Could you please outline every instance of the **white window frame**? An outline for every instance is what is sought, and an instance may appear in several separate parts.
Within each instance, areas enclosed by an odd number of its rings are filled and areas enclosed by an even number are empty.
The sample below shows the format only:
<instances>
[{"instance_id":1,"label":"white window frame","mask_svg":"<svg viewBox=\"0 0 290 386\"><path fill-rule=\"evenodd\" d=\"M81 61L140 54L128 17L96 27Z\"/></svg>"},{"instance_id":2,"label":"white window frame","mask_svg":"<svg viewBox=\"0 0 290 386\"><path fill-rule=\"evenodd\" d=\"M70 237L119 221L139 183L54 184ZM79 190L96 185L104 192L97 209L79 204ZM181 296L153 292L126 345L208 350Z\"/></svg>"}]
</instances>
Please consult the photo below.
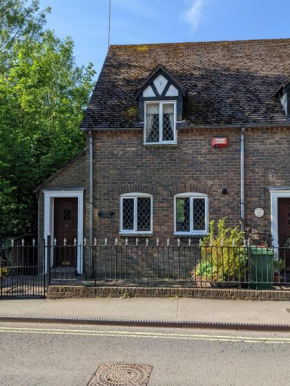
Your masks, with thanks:
<instances>
[{"instance_id":1,"label":"white window frame","mask_svg":"<svg viewBox=\"0 0 290 386\"><path fill-rule=\"evenodd\" d=\"M200 193L181 193L183 194L178 194L174 196L174 235L208 235L209 229L209 206L208 195ZM190 231L185 232L183 231L181 232L176 230L176 199L178 198L190 198ZM193 230L193 199L195 199L196 198L204 198L205 200L205 230Z\"/></svg>"},{"instance_id":2,"label":"white window frame","mask_svg":"<svg viewBox=\"0 0 290 386\"><path fill-rule=\"evenodd\" d=\"M144 145L151 145L170 144L177 144L177 132L176 128L177 120L177 104L176 100L168 100L164 101L145 101L144 112ZM159 141L157 142L147 142L146 139L147 117L147 105L150 104L158 104L159 106ZM174 140L172 141L164 141L162 140L163 134L163 105L167 105L165 104L173 104L174 106L174 126L173 130L174 136Z\"/></svg>"},{"instance_id":3,"label":"white window frame","mask_svg":"<svg viewBox=\"0 0 290 386\"><path fill-rule=\"evenodd\" d=\"M137 234L151 235L153 232L153 196L149 194L141 193L135 192L137 193L130 193L124 194L120 196L120 234L134 234L139 235ZM137 231L137 202L138 198L150 198L151 200L150 224L150 231ZM129 199L134 199L134 229L132 230L124 230L123 227L123 203L124 199Z\"/></svg>"}]
</instances>

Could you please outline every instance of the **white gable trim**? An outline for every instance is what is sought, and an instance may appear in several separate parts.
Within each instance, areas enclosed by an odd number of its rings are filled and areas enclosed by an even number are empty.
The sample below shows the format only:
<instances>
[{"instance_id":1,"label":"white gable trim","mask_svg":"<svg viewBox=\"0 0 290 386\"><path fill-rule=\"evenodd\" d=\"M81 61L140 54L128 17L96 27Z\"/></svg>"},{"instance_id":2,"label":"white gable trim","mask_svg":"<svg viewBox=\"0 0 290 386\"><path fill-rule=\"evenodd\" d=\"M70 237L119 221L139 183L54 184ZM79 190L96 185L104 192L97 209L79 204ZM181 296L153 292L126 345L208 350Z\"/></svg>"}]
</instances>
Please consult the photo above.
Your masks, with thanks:
<instances>
[{"instance_id":1,"label":"white gable trim","mask_svg":"<svg viewBox=\"0 0 290 386\"><path fill-rule=\"evenodd\" d=\"M156 97L156 96L151 86L148 86L143 92L143 97Z\"/></svg>"},{"instance_id":2,"label":"white gable trim","mask_svg":"<svg viewBox=\"0 0 290 386\"><path fill-rule=\"evenodd\" d=\"M166 93L166 96L169 97L178 96L179 94L179 92L177 88L171 84Z\"/></svg>"},{"instance_id":3,"label":"white gable trim","mask_svg":"<svg viewBox=\"0 0 290 386\"><path fill-rule=\"evenodd\" d=\"M163 75L159 75L153 82L160 96L161 96L168 82L168 81Z\"/></svg>"}]
</instances>

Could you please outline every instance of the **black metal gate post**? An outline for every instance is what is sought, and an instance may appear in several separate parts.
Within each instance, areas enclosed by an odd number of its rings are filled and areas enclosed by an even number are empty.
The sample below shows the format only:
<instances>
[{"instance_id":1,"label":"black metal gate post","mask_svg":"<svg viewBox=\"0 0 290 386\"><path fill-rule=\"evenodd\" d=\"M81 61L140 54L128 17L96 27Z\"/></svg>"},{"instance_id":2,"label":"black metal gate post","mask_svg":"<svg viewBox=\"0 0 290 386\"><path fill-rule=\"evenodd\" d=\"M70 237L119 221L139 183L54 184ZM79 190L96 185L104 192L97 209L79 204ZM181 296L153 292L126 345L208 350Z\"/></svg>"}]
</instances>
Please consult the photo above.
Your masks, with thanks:
<instances>
[{"instance_id":1,"label":"black metal gate post","mask_svg":"<svg viewBox=\"0 0 290 386\"><path fill-rule=\"evenodd\" d=\"M49 233L47 236L47 247L46 245L47 251L47 265L46 263L47 269L47 278L48 286L50 285L51 277L51 273L50 269L51 265L51 236Z\"/></svg>"},{"instance_id":2,"label":"black metal gate post","mask_svg":"<svg viewBox=\"0 0 290 386\"><path fill-rule=\"evenodd\" d=\"M43 242L43 262L42 266L43 284L43 293L45 299L46 297L46 265L46 241L44 237ZM39 251L40 249L40 245L39 246ZM40 242L38 243L40 244Z\"/></svg>"},{"instance_id":3,"label":"black metal gate post","mask_svg":"<svg viewBox=\"0 0 290 386\"><path fill-rule=\"evenodd\" d=\"M1 298L3 295L3 274L4 276L3 271L3 256L2 256L4 253L4 245L1 244L0 247L1 248L0 251L0 287L1 285L0 292L1 290L0 294Z\"/></svg>"}]
</instances>

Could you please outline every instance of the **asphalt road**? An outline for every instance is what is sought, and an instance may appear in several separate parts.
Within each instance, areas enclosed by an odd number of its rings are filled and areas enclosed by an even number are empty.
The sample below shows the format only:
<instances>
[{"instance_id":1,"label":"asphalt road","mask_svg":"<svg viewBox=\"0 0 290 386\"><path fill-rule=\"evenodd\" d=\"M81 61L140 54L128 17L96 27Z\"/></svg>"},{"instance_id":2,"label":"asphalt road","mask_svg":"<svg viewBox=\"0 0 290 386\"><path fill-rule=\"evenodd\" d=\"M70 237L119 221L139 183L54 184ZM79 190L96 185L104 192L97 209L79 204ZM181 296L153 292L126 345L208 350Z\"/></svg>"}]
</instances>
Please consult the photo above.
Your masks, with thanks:
<instances>
[{"instance_id":1,"label":"asphalt road","mask_svg":"<svg viewBox=\"0 0 290 386\"><path fill-rule=\"evenodd\" d=\"M103 327L58 325L1 323L0 328L0 386L22 385L37 386L35 385L78 386L87 385L99 366L107 362L114 363L119 362L141 364L151 364L153 368L148 386L175 386L240 385L264 385L290 385L290 334L258 332L243 332L202 330Z\"/></svg>"}]
</instances>

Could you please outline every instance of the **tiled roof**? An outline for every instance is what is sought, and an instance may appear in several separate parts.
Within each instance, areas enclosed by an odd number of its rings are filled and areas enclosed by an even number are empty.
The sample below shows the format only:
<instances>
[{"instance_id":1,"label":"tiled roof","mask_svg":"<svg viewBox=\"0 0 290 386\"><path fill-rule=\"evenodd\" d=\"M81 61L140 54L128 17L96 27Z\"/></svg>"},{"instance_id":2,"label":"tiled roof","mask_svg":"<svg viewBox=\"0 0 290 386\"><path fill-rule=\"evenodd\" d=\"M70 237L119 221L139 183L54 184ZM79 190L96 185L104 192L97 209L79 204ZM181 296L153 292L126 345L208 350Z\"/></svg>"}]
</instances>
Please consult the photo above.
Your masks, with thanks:
<instances>
[{"instance_id":1,"label":"tiled roof","mask_svg":"<svg viewBox=\"0 0 290 386\"><path fill-rule=\"evenodd\" d=\"M111 46L84 118L81 128L85 129L104 128L124 128L138 126L138 106L134 94L158 65L163 65L183 86L187 92L187 98L184 110L184 118L189 125L233 124L276 123L283 123L287 120L281 104L275 93L279 87L290 80L290 39L268 40L232 41L193 43L130 45Z\"/></svg>"}]
</instances>

